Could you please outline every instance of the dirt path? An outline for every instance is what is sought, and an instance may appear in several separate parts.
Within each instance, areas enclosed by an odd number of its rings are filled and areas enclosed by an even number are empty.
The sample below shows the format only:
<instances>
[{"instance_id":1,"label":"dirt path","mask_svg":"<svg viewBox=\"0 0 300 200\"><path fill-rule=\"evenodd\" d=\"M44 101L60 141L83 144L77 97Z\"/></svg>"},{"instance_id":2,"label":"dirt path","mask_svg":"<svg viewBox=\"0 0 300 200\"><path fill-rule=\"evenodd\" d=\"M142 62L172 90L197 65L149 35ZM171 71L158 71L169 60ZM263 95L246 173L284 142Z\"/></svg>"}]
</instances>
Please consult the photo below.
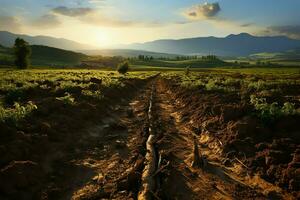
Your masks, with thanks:
<instances>
[{"instance_id":1,"label":"dirt path","mask_svg":"<svg viewBox=\"0 0 300 200\"><path fill-rule=\"evenodd\" d=\"M67 154L61 155L61 160L53 170L58 172L44 190L44 199L140 199L144 185L150 178L154 189L146 199L268 199L264 193L263 183L257 186L251 184L247 170L243 168L242 163L230 168L224 166L224 161L220 153L220 144L207 134L196 135L189 125L183 122L180 110L185 108L165 86L160 78L156 78L139 91L135 97L129 100L125 100L119 105L109 108L104 118L99 119L99 123L92 125L79 140L75 141L74 149L70 149ZM154 168L148 177L144 177L145 169L149 169L149 153L148 144L149 134L154 137L152 157L155 157ZM199 146L198 150L207 163L200 167L192 167L195 140ZM154 98L149 99L152 93ZM60 154L55 151L55 155ZM152 104L149 109L150 101Z\"/></svg>"}]
</instances>

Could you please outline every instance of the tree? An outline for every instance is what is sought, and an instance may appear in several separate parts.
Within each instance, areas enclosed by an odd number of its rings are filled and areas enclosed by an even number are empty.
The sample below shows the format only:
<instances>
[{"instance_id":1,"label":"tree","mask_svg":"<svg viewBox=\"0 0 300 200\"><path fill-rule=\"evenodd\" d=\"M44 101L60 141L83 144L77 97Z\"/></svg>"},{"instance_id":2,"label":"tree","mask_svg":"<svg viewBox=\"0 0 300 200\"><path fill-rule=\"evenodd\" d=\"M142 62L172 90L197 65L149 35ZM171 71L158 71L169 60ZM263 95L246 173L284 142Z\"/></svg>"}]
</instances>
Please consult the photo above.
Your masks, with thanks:
<instances>
[{"instance_id":1,"label":"tree","mask_svg":"<svg viewBox=\"0 0 300 200\"><path fill-rule=\"evenodd\" d=\"M22 69L26 69L29 65L29 58L31 54L31 49L28 43L24 40L20 38L17 38L15 41L14 47L15 59L15 63L18 68Z\"/></svg>"},{"instance_id":2,"label":"tree","mask_svg":"<svg viewBox=\"0 0 300 200\"><path fill-rule=\"evenodd\" d=\"M138 58L140 60L145 60L145 56L143 55L139 55Z\"/></svg>"},{"instance_id":3,"label":"tree","mask_svg":"<svg viewBox=\"0 0 300 200\"><path fill-rule=\"evenodd\" d=\"M129 69L129 64L126 60L125 62L119 64L117 68L117 71L122 74L126 74Z\"/></svg>"}]
</instances>

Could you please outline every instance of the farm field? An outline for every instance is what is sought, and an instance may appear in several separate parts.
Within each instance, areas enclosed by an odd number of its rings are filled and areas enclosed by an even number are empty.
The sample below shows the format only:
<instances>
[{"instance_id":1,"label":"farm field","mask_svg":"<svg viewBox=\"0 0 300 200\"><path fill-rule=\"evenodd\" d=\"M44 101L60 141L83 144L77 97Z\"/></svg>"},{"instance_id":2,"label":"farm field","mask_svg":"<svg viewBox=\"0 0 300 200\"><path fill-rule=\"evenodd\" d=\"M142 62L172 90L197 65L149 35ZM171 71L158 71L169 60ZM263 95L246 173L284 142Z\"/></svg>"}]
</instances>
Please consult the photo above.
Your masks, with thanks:
<instances>
[{"instance_id":1,"label":"farm field","mask_svg":"<svg viewBox=\"0 0 300 200\"><path fill-rule=\"evenodd\" d=\"M185 200L300 200L300 23L300 1L290 0L214 1L174 0L170 1L78 0L43 1L33 0L1 0L0 19L0 200Z\"/></svg>"},{"instance_id":2,"label":"farm field","mask_svg":"<svg viewBox=\"0 0 300 200\"><path fill-rule=\"evenodd\" d=\"M200 69L196 71L177 71L155 68L150 71L137 71L121 75L113 71L87 70L22 70L0 69L0 199L174 199L299 199L300 181L299 167L300 161L300 76L298 68L284 69Z\"/></svg>"}]
</instances>

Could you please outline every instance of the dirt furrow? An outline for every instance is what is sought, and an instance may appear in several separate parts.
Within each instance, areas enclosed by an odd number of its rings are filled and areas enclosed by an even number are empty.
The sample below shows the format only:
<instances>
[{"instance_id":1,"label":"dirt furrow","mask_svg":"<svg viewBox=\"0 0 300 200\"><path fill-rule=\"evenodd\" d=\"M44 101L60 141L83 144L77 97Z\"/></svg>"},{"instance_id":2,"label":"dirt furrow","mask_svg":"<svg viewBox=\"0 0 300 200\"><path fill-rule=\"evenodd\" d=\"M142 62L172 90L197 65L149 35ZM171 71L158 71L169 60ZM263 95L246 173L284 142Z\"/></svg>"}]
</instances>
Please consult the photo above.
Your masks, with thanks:
<instances>
[{"instance_id":1,"label":"dirt furrow","mask_svg":"<svg viewBox=\"0 0 300 200\"><path fill-rule=\"evenodd\" d=\"M162 153L164 162L170 162L170 165L160 173L161 183L161 189L159 192L159 196L163 199L267 199L261 192L257 191L253 188L242 182L238 177L225 167L222 164L218 158L218 154L216 154L209 148L204 145L201 141L201 137L196 135L186 124L181 121L182 117L179 112L177 112L180 102L176 102L172 95L171 91L167 90L162 81L157 81L156 103L155 108L157 119L156 117L157 122L160 126L160 130L156 132L163 132L163 136L158 143L158 151ZM201 144L199 151L200 156L204 161L208 160L207 164L200 167L201 168L192 167L194 159L194 151L195 135L197 139L196 142Z\"/></svg>"},{"instance_id":2,"label":"dirt furrow","mask_svg":"<svg viewBox=\"0 0 300 200\"><path fill-rule=\"evenodd\" d=\"M155 91L154 89L154 85L152 85L151 93L150 96L148 113L149 131L149 135L146 144L146 148L147 152L145 156L145 164L144 169L142 175L142 183L140 191L138 197L139 200L148 200L152 199L153 194L152 193L157 189L156 186L156 178L154 174L157 168L157 164L158 160L155 145L156 136L153 127L153 95Z\"/></svg>"},{"instance_id":3,"label":"dirt furrow","mask_svg":"<svg viewBox=\"0 0 300 200\"><path fill-rule=\"evenodd\" d=\"M147 112L149 106L148 104L151 91L151 82L149 84L137 91L137 95L128 101L124 99L121 103L110 107L97 124L93 124L87 129L81 133L82 137L75 141L72 149L70 149L54 161L48 162L57 164L51 164L52 176L42 192L42 199L136 199L141 183L141 176L144 166L144 159L146 152L145 146L149 128Z\"/></svg>"},{"instance_id":4,"label":"dirt furrow","mask_svg":"<svg viewBox=\"0 0 300 200\"><path fill-rule=\"evenodd\" d=\"M200 124L194 124L186 113L190 112L176 96L161 77L156 77L136 90L135 95L121 99L119 103L107 106L97 123L91 122L86 129L74 132L74 138L62 149L62 143L53 145L45 159L41 161L42 168L46 170L47 176L45 184L40 193L33 197L37 199L71 199L75 200L90 199L203 199L270 199L269 192L264 192L265 188L278 189L273 185L268 185L259 178L250 176L251 172L243 162L236 158L235 163L230 163L233 167L227 167L222 154L223 143L207 130L196 130L192 127L204 127Z\"/></svg>"}]
</instances>

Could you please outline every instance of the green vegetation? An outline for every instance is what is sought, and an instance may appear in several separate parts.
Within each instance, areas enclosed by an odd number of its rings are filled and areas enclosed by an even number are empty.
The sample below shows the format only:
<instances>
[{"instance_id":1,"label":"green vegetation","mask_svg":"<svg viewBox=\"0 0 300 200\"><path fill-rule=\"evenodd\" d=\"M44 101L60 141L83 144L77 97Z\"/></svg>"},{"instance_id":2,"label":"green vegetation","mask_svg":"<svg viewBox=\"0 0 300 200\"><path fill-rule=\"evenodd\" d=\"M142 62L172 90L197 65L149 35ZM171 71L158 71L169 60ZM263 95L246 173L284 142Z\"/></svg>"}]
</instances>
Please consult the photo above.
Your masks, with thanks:
<instances>
[{"instance_id":1,"label":"green vegetation","mask_svg":"<svg viewBox=\"0 0 300 200\"><path fill-rule=\"evenodd\" d=\"M61 67L79 66L83 60L89 59L89 57L81 53L74 52L55 48L44 46L36 45L32 45L31 47L30 45L31 51L31 55L26 58L31 60L31 65L36 66L48 66L43 68L55 67L58 67L63 68ZM13 49L0 46L0 65L6 65L10 66L14 65L14 51Z\"/></svg>"},{"instance_id":2,"label":"green vegetation","mask_svg":"<svg viewBox=\"0 0 300 200\"><path fill-rule=\"evenodd\" d=\"M77 107L86 102L100 102L107 97L107 93L124 88L126 86L125 82L129 80L144 80L157 74L157 72L129 72L125 77L116 72L110 71L88 70L37 70L29 69L20 71L18 70L6 70L2 69L0 72L0 121L6 123L11 123L17 125L18 122L31 115L32 112L42 110L50 104L59 105L61 104L65 106Z\"/></svg>"},{"instance_id":3,"label":"green vegetation","mask_svg":"<svg viewBox=\"0 0 300 200\"><path fill-rule=\"evenodd\" d=\"M62 66L71 65L75 66L80 64L82 60L86 59L89 57L85 55L84 54L55 48L44 46L37 45L33 45L31 46L32 50L32 63L35 65L46 65L50 64L56 66Z\"/></svg>"},{"instance_id":4,"label":"green vegetation","mask_svg":"<svg viewBox=\"0 0 300 200\"><path fill-rule=\"evenodd\" d=\"M31 54L31 49L28 43L24 40L20 38L17 38L15 41L14 47L15 61L16 66L20 69L26 69L29 65L29 57Z\"/></svg>"},{"instance_id":5,"label":"green vegetation","mask_svg":"<svg viewBox=\"0 0 300 200\"><path fill-rule=\"evenodd\" d=\"M294 49L289 51L281 52L265 52L253 54L247 57L244 57L234 58L226 60L227 62L231 62L234 66L245 67L259 67L263 68L276 67L299 67L300 65L300 50L298 49Z\"/></svg>"},{"instance_id":6,"label":"green vegetation","mask_svg":"<svg viewBox=\"0 0 300 200\"><path fill-rule=\"evenodd\" d=\"M223 70L216 70L191 72L187 75L185 71L177 72L165 72L161 75L166 79L177 82L181 87L197 91L202 94L205 93L211 93L217 95L237 95L240 100L253 107L253 114L257 115L263 121L267 123L271 122L285 116L292 115L296 115L300 114L300 99L295 95L299 94L300 88L300 74L296 73L295 69L277 70L278 69L270 70L266 70L262 73L258 71L222 69Z\"/></svg>"},{"instance_id":7,"label":"green vegetation","mask_svg":"<svg viewBox=\"0 0 300 200\"><path fill-rule=\"evenodd\" d=\"M65 105L74 105L75 103L75 98L71 97L73 96L67 92L66 91L65 96L60 97L56 97L56 100L62 101Z\"/></svg>"},{"instance_id":8,"label":"green vegetation","mask_svg":"<svg viewBox=\"0 0 300 200\"><path fill-rule=\"evenodd\" d=\"M125 61L125 58L117 56L112 57L104 56L92 56L94 57L90 57L87 59L82 61L80 65L80 67L89 68L98 68L104 69L104 68L112 70L112 69L116 69L119 64Z\"/></svg>"},{"instance_id":9,"label":"green vegetation","mask_svg":"<svg viewBox=\"0 0 300 200\"><path fill-rule=\"evenodd\" d=\"M293 49L288 51L282 52L271 53L267 52L259 53L250 55L249 57L253 59L258 59L264 61L270 62L283 61L291 61L289 62L295 61L299 61L300 51L300 49Z\"/></svg>"},{"instance_id":10,"label":"green vegetation","mask_svg":"<svg viewBox=\"0 0 300 200\"><path fill-rule=\"evenodd\" d=\"M295 108L295 103L285 102L282 107L277 104L279 103L275 102L271 103L272 104L267 103L266 98L258 98L254 95L251 95L250 98L250 102L255 108L258 112L258 115L263 121L268 122L272 121L281 117L282 116L290 115L294 115L297 114L297 110Z\"/></svg>"},{"instance_id":11,"label":"green vegetation","mask_svg":"<svg viewBox=\"0 0 300 200\"><path fill-rule=\"evenodd\" d=\"M14 60L13 49L7 48L0 45L0 65L9 65L13 64Z\"/></svg>"},{"instance_id":12,"label":"green vegetation","mask_svg":"<svg viewBox=\"0 0 300 200\"><path fill-rule=\"evenodd\" d=\"M8 123L12 124L16 124L22 119L30 115L32 111L36 110L37 108L37 106L33 104L33 103L29 101L28 103L23 106L21 105L17 102L15 102L13 107L11 108L5 108L1 106L0 107L0 122Z\"/></svg>"},{"instance_id":13,"label":"green vegetation","mask_svg":"<svg viewBox=\"0 0 300 200\"><path fill-rule=\"evenodd\" d=\"M117 71L121 74L126 74L129 69L129 63L126 61L118 65Z\"/></svg>"},{"instance_id":14,"label":"green vegetation","mask_svg":"<svg viewBox=\"0 0 300 200\"><path fill-rule=\"evenodd\" d=\"M187 56L179 56L173 59L171 58L164 58L154 59L151 57L144 56L140 55L138 58L134 59L130 59L130 63L134 66L162 67L179 68L185 68L188 66L191 68L204 68L217 67L221 67L228 66L228 63L225 62L212 55L200 57L194 56L189 57Z\"/></svg>"}]
</instances>

